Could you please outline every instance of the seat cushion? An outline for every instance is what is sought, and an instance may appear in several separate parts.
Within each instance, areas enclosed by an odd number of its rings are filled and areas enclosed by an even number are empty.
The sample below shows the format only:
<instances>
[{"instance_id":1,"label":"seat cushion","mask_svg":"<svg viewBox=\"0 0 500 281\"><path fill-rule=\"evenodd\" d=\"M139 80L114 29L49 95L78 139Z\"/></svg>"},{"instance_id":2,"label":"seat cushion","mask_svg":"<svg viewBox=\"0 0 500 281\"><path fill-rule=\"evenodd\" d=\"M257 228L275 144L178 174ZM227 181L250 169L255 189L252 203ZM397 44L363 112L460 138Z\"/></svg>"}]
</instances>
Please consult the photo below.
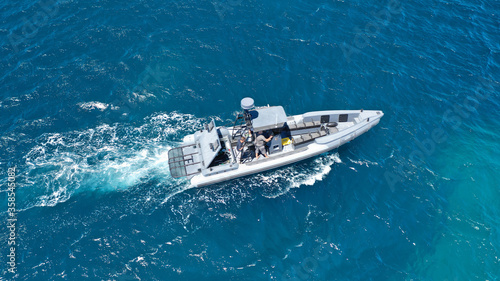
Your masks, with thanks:
<instances>
[{"instance_id":1,"label":"seat cushion","mask_svg":"<svg viewBox=\"0 0 500 281\"><path fill-rule=\"evenodd\" d=\"M320 134L316 132L315 133L311 133L311 137L315 139L316 138L320 137Z\"/></svg>"},{"instance_id":2,"label":"seat cushion","mask_svg":"<svg viewBox=\"0 0 500 281\"><path fill-rule=\"evenodd\" d=\"M305 143L305 141L308 141L312 139L312 137L308 134L303 134L302 137Z\"/></svg>"}]
</instances>

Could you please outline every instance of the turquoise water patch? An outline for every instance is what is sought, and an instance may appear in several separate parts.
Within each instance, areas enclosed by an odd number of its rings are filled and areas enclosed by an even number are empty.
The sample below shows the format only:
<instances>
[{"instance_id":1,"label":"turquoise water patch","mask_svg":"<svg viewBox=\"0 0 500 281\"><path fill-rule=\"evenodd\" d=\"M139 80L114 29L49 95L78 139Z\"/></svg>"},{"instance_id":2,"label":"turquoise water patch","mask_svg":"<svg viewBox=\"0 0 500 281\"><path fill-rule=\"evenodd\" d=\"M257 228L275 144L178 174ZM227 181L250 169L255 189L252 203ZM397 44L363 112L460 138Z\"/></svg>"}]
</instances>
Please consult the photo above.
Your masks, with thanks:
<instances>
[{"instance_id":1,"label":"turquoise water patch","mask_svg":"<svg viewBox=\"0 0 500 281\"><path fill-rule=\"evenodd\" d=\"M448 141L440 145L440 152L436 154L436 172L443 178L435 184L436 188L449 190L450 195L447 200L447 205L443 212L444 220L442 233L435 238L434 244L435 250L431 253L421 258L415 268L426 277L433 280L444 279L494 280L499 275L499 247L500 238L498 230L500 225L499 215L500 209L497 203L500 199L499 152L500 147L492 130L496 126L494 122L482 119L483 123L479 131L475 124L465 124L456 131L452 131Z\"/></svg>"}]
</instances>

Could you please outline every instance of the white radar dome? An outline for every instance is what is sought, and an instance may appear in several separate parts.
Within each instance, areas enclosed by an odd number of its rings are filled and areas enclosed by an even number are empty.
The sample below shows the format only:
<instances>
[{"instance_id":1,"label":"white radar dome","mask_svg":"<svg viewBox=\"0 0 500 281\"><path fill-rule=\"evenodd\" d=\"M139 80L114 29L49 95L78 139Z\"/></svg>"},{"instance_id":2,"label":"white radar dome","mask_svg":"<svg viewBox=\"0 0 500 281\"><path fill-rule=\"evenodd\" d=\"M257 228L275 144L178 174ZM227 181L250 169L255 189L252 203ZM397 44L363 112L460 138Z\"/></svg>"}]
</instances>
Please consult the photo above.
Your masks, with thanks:
<instances>
[{"instance_id":1,"label":"white radar dome","mask_svg":"<svg viewBox=\"0 0 500 281\"><path fill-rule=\"evenodd\" d=\"M249 97L246 97L241 100L241 108L244 110L250 110L250 109L254 108L254 101L253 99Z\"/></svg>"}]
</instances>

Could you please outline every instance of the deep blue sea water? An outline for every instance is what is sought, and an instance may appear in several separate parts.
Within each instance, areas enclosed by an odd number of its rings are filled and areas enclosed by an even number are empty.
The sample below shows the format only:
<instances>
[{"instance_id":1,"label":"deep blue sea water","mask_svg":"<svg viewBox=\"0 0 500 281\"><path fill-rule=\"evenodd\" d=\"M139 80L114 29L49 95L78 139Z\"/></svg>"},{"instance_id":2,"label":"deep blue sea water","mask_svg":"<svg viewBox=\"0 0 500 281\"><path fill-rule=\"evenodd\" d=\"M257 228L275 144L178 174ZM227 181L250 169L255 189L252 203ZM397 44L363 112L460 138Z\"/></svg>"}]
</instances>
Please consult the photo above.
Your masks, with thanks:
<instances>
[{"instance_id":1,"label":"deep blue sea water","mask_svg":"<svg viewBox=\"0 0 500 281\"><path fill-rule=\"evenodd\" d=\"M500 2L492 0L410 1L256 1L250 0L180 1L87 1L1 1L0 6L0 236L0 280L500 280ZM230 123L239 107L239 101L250 95L258 105L282 105L289 115L328 109L381 109L385 114L379 125L355 140L331 152L291 166L203 188L191 188L186 180L173 180L168 171L167 151L212 117L221 125ZM9 273L8 169L15 167L16 274Z\"/></svg>"}]
</instances>

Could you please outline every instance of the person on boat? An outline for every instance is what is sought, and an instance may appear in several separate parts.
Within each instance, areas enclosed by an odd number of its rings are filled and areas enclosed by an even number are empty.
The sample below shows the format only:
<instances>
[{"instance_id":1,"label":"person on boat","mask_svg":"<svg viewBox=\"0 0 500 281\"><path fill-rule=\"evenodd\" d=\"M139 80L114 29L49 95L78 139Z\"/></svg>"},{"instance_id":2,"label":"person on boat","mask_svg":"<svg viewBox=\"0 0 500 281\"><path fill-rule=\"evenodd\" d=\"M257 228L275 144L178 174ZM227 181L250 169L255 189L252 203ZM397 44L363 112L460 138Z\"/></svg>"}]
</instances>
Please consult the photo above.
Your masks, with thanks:
<instances>
[{"instance_id":1,"label":"person on boat","mask_svg":"<svg viewBox=\"0 0 500 281\"><path fill-rule=\"evenodd\" d=\"M273 137L273 135L266 139L261 130L258 134L259 134L255 140L255 145L256 151L255 149L256 156L256 160L258 160L259 156L259 152L266 158L268 158L267 152L265 147L265 143L269 142Z\"/></svg>"},{"instance_id":2,"label":"person on boat","mask_svg":"<svg viewBox=\"0 0 500 281\"><path fill-rule=\"evenodd\" d=\"M244 148L245 138L242 136L237 143L237 149L236 147L237 153L237 162L240 163L241 159L242 156L244 152Z\"/></svg>"}]
</instances>

